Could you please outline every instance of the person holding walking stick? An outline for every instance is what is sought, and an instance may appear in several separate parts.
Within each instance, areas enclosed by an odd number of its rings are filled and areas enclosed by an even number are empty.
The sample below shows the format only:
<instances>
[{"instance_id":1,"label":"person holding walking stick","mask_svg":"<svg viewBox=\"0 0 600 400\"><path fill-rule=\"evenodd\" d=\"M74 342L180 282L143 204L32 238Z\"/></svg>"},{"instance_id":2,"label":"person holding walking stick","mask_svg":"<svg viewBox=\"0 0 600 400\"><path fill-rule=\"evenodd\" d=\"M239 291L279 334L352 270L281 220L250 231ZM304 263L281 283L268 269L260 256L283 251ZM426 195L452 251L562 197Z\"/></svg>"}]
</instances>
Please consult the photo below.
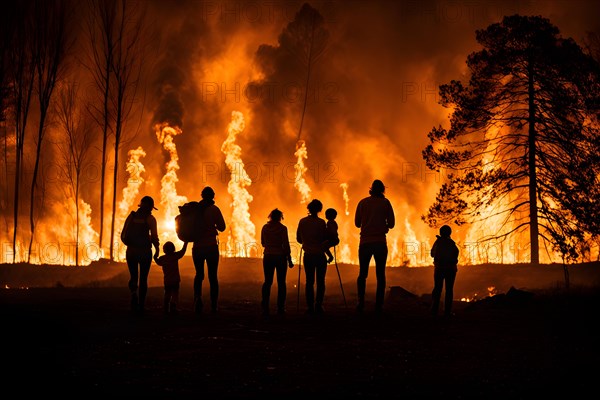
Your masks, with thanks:
<instances>
[{"instance_id":1,"label":"person holding walking stick","mask_svg":"<svg viewBox=\"0 0 600 400\"><path fill-rule=\"evenodd\" d=\"M304 267L306 283L305 292L307 307L307 314L321 314L324 312L323 305L325 290L325 278L327 270L327 261L323 244L326 238L326 223L318 214L322 211L323 207L322 202L314 198L307 206L309 215L301 219L299 222L296 235L297 242L302 245ZM316 296L315 293L315 280L316 282Z\"/></svg>"}]
</instances>

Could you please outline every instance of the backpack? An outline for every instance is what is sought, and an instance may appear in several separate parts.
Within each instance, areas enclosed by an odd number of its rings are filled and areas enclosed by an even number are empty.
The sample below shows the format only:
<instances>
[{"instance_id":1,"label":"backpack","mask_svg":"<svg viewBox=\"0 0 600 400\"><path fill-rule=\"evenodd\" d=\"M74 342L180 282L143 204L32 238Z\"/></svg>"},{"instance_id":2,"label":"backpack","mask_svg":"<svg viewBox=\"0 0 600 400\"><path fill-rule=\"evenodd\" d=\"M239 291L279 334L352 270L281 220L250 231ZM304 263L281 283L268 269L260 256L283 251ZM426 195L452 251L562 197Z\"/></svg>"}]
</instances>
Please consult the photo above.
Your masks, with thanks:
<instances>
[{"instance_id":1,"label":"backpack","mask_svg":"<svg viewBox=\"0 0 600 400\"><path fill-rule=\"evenodd\" d=\"M179 239L184 242L194 242L197 238L197 232L196 223L199 213L199 203L195 201L185 203L185 204L179 207L180 214L175 217L175 221L176 233Z\"/></svg>"},{"instance_id":2,"label":"backpack","mask_svg":"<svg viewBox=\"0 0 600 400\"><path fill-rule=\"evenodd\" d=\"M149 233L149 227L146 218L138 217L135 211L131 211L124 223L120 236L122 241L126 246L141 247L150 247L151 243Z\"/></svg>"},{"instance_id":3,"label":"backpack","mask_svg":"<svg viewBox=\"0 0 600 400\"><path fill-rule=\"evenodd\" d=\"M132 240L131 239L130 231L131 220L133 219L135 212L131 211L129 215L127 217L124 223L123 227L121 231L120 236L122 243L126 245L127 246L129 246Z\"/></svg>"}]
</instances>

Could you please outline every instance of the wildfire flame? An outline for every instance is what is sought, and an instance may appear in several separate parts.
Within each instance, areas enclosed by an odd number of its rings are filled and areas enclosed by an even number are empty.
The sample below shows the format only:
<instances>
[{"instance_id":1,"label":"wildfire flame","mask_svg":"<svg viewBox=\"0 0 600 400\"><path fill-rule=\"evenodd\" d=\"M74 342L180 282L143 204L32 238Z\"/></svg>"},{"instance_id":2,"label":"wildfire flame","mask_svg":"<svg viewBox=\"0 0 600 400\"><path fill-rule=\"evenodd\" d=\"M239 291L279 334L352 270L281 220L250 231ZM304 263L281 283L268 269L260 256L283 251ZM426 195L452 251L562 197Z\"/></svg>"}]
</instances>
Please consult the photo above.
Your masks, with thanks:
<instances>
[{"instance_id":1,"label":"wildfire flame","mask_svg":"<svg viewBox=\"0 0 600 400\"><path fill-rule=\"evenodd\" d=\"M100 259L103 255L98 243L99 236L92 226L92 210L91 205L79 198L79 241L78 246L80 253L79 262L80 260L80 265L88 265L93 261Z\"/></svg>"},{"instance_id":2,"label":"wildfire flame","mask_svg":"<svg viewBox=\"0 0 600 400\"><path fill-rule=\"evenodd\" d=\"M348 184L346 183L341 183L340 186L342 188L343 192L343 197L345 204L345 215L350 215L349 208L349 197L347 192L348 186Z\"/></svg>"},{"instance_id":3,"label":"wildfire flame","mask_svg":"<svg viewBox=\"0 0 600 400\"><path fill-rule=\"evenodd\" d=\"M166 171L161 180L160 203L163 210L163 222L159 233L161 238L161 242L170 241L175 243L180 242L175 231L175 218L179 213L178 206L183 204L188 201L186 197L177 194L176 185L178 181L177 171L179 170L177 149L173 138L183 132L179 127L172 127L167 123L155 125L155 130L158 141L169 154L170 158L166 165Z\"/></svg>"},{"instance_id":4,"label":"wildfire flame","mask_svg":"<svg viewBox=\"0 0 600 400\"><path fill-rule=\"evenodd\" d=\"M308 154L305 142L304 140L298 140L296 146L296 150L294 154L297 159L297 161L294 167L296 173L295 177L294 186L301 194L301 204L305 204L310 200L311 190L305 180L304 175L306 173L307 169L303 161L308 158Z\"/></svg>"},{"instance_id":5,"label":"wildfire flame","mask_svg":"<svg viewBox=\"0 0 600 400\"><path fill-rule=\"evenodd\" d=\"M236 256L250 256L248 246L256 246L255 231L255 226L250 219L249 204L253 199L246 187L250 186L252 182L245 169L244 163L241 157L241 147L235 143L237 135L243 132L245 128L245 122L243 114L238 111L232 111L232 119L228 127L228 135L221 147L221 151L226 155L225 162L231 174L228 186L228 193L232 196L230 231L227 244L228 249L227 253Z\"/></svg>"},{"instance_id":6,"label":"wildfire flame","mask_svg":"<svg viewBox=\"0 0 600 400\"><path fill-rule=\"evenodd\" d=\"M120 231L128 214L133 207L135 201L138 196L140 187L144 181L142 174L146 170L140 159L146 155L146 153L141 146L136 149L133 149L128 152L128 160L126 166L126 170L129 174L129 178L127 182L127 186L122 190L122 198L119 202L117 208L117 214L115 218L115 225L118 230L117 235L120 235ZM115 259L120 260L124 260L124 254L120 254L115 248Z\"/></svg>"},{"instance_id":7,"label":"wildfire flame","mask_svg":"<svg viewBox=\"0 0 600 400\"><path fill-rule=\"evenodd\" d=\"M339 254L337 256L339 261L343 263L353 263L353 261L351 255L351 251L350 246L346 243L345 243L340 246Z\"/></svg>"},{"instance_id":8,"label":"wildfire flame","mask_svg":"<svg viewBox=\"0 0 600 400\"><path fill-rule=\"evenodd\" d=\"M474 293L471 297L464 297L459 300L462 302L471 302L479 300L486 297L491 297L497 294L499 294L498 293L495 286L491 286L487 287L488 292L487 295L484 295L480 297L478 293Z\"/></svg>"}]
</instances>

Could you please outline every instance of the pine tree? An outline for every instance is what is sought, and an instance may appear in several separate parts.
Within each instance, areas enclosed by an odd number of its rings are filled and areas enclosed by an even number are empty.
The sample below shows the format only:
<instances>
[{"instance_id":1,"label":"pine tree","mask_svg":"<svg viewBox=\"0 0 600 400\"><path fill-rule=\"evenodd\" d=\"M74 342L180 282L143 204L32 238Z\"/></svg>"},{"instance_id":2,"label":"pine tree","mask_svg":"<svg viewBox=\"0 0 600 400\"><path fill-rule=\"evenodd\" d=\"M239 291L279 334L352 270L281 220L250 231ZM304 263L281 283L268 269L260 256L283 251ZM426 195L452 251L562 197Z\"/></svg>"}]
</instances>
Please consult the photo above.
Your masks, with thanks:
<instances>
[{"instance_id":1,"label":"pine tree","mask_svg":"<svg viewBox=\"0 0 600 400\"><path fill-rule=\"evenodd\" d=\"M479 222L491 215L502 220L502 228L491 235L497 240L528 231L530 240L531 264L539 264L540 238L564 259L577 260L583 243L598 232L593 223L585 220L598 213L597 189L600 163L597 140L599 131L598 118L599 64L572 39L560 37L558 28L542 17L513 15L476 32L476 39L484 48L469 55L466 62L471 74L467 84L454 80L440 87L440 104L452 110L449 129L434 127L429 133L430 144L422 151L428 168L438 171L446 168L448 180L442 185L434 202L422 218L432 228L450 220L458 225Z\"/></svg>"}]
</instances>

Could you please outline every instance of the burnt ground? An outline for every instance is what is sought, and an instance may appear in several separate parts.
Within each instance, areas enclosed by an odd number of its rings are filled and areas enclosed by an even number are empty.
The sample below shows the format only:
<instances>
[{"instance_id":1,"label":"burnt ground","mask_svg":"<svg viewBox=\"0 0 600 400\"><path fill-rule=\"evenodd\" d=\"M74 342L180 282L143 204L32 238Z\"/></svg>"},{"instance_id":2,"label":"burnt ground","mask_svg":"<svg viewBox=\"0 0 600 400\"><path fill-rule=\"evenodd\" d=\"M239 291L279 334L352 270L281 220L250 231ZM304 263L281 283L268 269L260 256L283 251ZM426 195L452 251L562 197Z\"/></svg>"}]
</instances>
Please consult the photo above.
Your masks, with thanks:
<instances>
[{"instance_id":1,"label":"burnt ground","mask_svg":"<svg viewBox=\"0 0 600 400\"><path fill-rule=\"evenodd\" d=\"M289 273L287 315L263 318L259 310L261 280L257 260L222 266L220 312L198 316L192 312L191 270L184 264L180 314L163 315L160 271L152 270L146 315L132 315L128 309L127 275L122 265L75 267L0 266L0 280L5 289L0 291L0 315L3 333L3 390L18 395L111 396L146 396L175 397L197 395L210 397L255 398L261 396L295 398L310 396L337 398L347 397L460 398L528 398L541 395L566 395L572 397L595 391L600 351L598 264L571 271L571 285L568 291L560 281L563 269L532 269L528 266L459 268L456 298L471 297L483 287L495 287L495 295L468 302L454 301L454 318L433 318L428 312L431 271L390 269L384 314L373 314L371 301L362 316L354 311L356 270L351 266L340 266L344 296L334 266L329 269L324 316L305 316L303 297L297 304L297 268ZM374 273L368 280L368 299L374 299ZM506 288L510 281L520 283Z\"/></svg>"}]
</instances>

